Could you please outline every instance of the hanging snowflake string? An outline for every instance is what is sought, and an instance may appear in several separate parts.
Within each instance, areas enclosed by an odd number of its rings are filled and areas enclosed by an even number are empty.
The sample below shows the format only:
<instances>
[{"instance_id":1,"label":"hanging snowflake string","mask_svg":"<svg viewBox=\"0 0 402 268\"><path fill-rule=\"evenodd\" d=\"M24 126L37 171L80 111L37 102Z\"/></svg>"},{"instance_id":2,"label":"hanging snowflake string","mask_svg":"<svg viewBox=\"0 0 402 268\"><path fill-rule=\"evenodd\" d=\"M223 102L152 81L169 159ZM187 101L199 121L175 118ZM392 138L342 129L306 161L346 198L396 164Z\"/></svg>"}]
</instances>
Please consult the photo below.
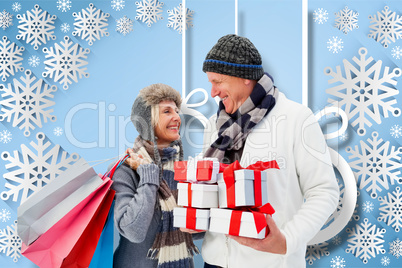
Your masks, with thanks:
<instances>
[{"instance_id":1,"label":"hanging snowflake string","mask_svg":"<svg viewBox=\"0 0 402 268\"><path fill-rule=\"evenodd\" d=\"M365 125L371 127L370 119L378 124L382 122L381 118L382 114L387 119L390 111L394 117L400 116L401 110L395 107L397 101L393 97L399 94L400 91L391 86L397 86L396 78L401 76L401 68L394 68L390 73L390 68L386 66L382 72L382 61L374 61L372 57L366 58L367 54L367 49L363 47L359 49L360 58L353 57L353 61L358 65L356 66L347 60L343 60L344 66L344 76L340 66L336 66L336 71L333 71L331 67L327 67L323 70L325 74L332 77L328 83L336 85L326 90L326 93L333 95L335 99L329 98L327 101L337 107L344 109L353 127L358 125L357 134L363 137L366 133Z\"/></svg>"},{"instance_id":2,"label":"hanging snowflake string","mask_svg":"<svg viewBox=\"0 0 402 268\"><path fill-rule=\"evenodd\" d=\"M35 5L31 11L27 10L26 14L20 15L19 13L16 18L19 19L19 26L18 24L19 33L16 37L18 40L23 39L27 44L31 44L36 51L40 45L45 44L50 40L55 40L57 35L54 35L54 23L57 17L57 16L51 15L46 11L40 9L39 5Z\"/></svg>"},{"instance_id":3,"label":"hanging snowflake string","mask_svg":"<svg viewBox=\"0 0 402 268\"><path fill-rule=\"evenodd\" d=\"M56 116L52 115L53 109L48 109L56 103L50 100L54 97L52 93L58 90L56 86L50 86L41 79L37 79L30 70L25 70L25 76L21 76L19 80L13 78L13 86L9 82L7 86L0 84L0 92L2 91L0 105L2 108L0 114L0 121L8 120L9 123L13 117L13 121L12 126L24 129L24 134L27 138L30 134L30 129L35 129L35 126L42 127L42 117L45 124L49 118L52 122L56 121Z\"/></svg>"},{"instance_id":4,"label":"hanging snowflake string","mask_svg":"<svg viewBox=\"0 0 402 268\"><path fill-rule=\"evenodd\" d=\"M398 138L402 136L402 126L396 124L392 126L390 130L390 135L395 138Z\"/></svg>"},{"instance_id":5,"label":"hanging snowflake string","mask_svg":"<svg viewBox=\"0 0 402 268\"><path fill-rule=\"evenodd\" d=\"M23 71L25 69L21 65L23 60L22 53L25 49L24 47L18 47L15 43L8 40L6 36L3 36L2 41L0 41L0 75L2 78L2 82L6 81L7 77L14 74L19 71Z\"/></svg>"},{"instance_id":6,"label":"hanging snowflake string","mask_svg":"<svg viewBox=\"0 0 402 268\"><path fill-rule=\"evenodd\" d=\"M88 8L84 9L80 12L77 13L75 12L72 14L75 19L74 26L74 30L72 33L73 36L80 36L82 40L88 41L89 46L93 45L93 42L97 40L104 36L109 36L107 29L108 24L107 21L110 15L109 13L105 13L99 9L94 6L94 4L90 3Z\"/></svg>"},{"instance_id":7,"label":"hanging snowflake string","mask_svg":"<svg viewBox=\"0 0 402 268\"><path fill-rule=\"evenodd\" d=\"M40 58L38 56L34 55L32 55L32 56L28 58L28 62L29 66L34 67L34 68L38 66L39 66L40 62Z\"/></svg>"},{"instance_id":8,"label":"hanging snowflake string","mask_svg":"<svg viewBox=\"0 0 402 268\"><path fill-rule=\"evenodd\" d=\"M327 10L326 10L322 8L317 8L319 9L314 10L313 16L314 22L318 23L319 24L324 24L328 19L328 15Z\"/></svg>"},{"instance_id":9,"label":"hanging snowflake string","mask_svg":"<svg viewBox=\"0 0 402 268\"><path fill-rule=\"evenodd\" d=\"M4 29L2 30L6 30L9 27L13 25L12 22L12 16L14 16L5 10L2 11L4 12L0 12L0 27Z\"/></svg>"},{"instance_id":10,"label":"hanging snowflake string","mask_svg":"<svg viewBox=\"0 0 402 268\"><path fill-rule=\"evenodd\" d=\"M11 215L10 211L6 209L2 209L0 213L0 220L3 222L8 222L6 221L10 220L11 217L9 216Z\"/></svg>"},{"instance_id":11,"label":"hanging snowflake string","mask_svg":"<svg viewBox=\"0 0 402 268\"><path fill-rule=\"evenodd\" d=\"M308 245L306 250L306 254L305 258L309 265L312 265L316 259L320 259L321 256L329 256L330 254L327 247L328 245L327 241L322 243L314 245Z\"/></svg>"},{"instance_id":12,"label":"hanging snowflake string","mask_svg":"<svg viewBox=\"0 0 402 268\"><path fill-rule=\"evenodd\" d=\"M73 81L77 83L79 78L80 79L83 77L88 78L90 74L86 72L87 68L85 66L89 63L84 60L90 52L89 48L84 49L77 44L70 40L69 36L65 36L63 41L58 44L57 43L52 47L48 48L44 48L43 51L47 60L44 61L45 67L45 72L42 73L42 76L45 77L53 78L55 82L62 84L65 91L69 88L69 84L72 84Z\"/></svg>"},{"instance_id":13,"label":"hanging snowflake string","mask_svg":"<svg viewBox=\"0 0 402 268\"><path fill-rule=\"evenodd\" d=\"M21 9L21 4L18 2L14 2L12 5L12 10L15 12L19 12Z\"/></svg>"},{"instance_id":14,"label":"hanging snowflake string","mask_svg":"<svg viewBox=\"0 0 402 268\"><path fill-rule=\"evenodd\" d=\"M31 140L30 145L34 150L31 149L23 143L21 146L21 151L14 150L13 155L6 151L1 154L1 158L9 163L5 165L6 169L11 170L3 175L6 181L11 182L5 184L6 190L1 193L1 200L9 200L12 196L12 201L16 202L20 199L20 203L22 203L32 194L38 191L55 178L67 168L71 167L79 158L78 154L73 154L69 155L58 145L52 145L52 143L46 139L46 136L40 132L36 136L36 143Z\"/></svg>"},{"instance_id":15,"label":"hanging snowflake string","mask_svg":"<svg viewBox=\"0 0 402 268\"><path fill-rule=\"evenodd\" d=\"M9 257L13 258L14 263L15 261L16 263L21 256L21 248L22 242L17 233L17 221L14 221L14 224L10 226L7 226L6 229L0 230L0 253L4 253Z\"/></svg>"},{"instance_id":16,"label":"hanging snowflake string","mask_svg":"<svg viewBox=\"0 0 402 268\"><path fill-rule=\"evenodd\" d=\"M335 13L335 26L333 27L337 28L346 34L354 29L358 29L358 23L357 25L358 20L357 17L360 14L351 10L346 6L343 10L341 10L337 13Z\"/></svg>"},{"instance_id":17,"label":"hanging snowflake string","mask_svg":"<svg viewBox=\"0 0 402 268\"><path fill-rule=\"evenodd\" d=\"M12 133L7 130L4 130L0 132L0 142L5 143L3 144L9 143L12 139Z\"/></svg>"},{"instance_id":18,"label":"hanging snowflake string","mask_svg":"<svg viewBox=\"0 0 402 268\"><path fill-rule=\"evenodd\" d=\"M116 31L124 35L124 36L132 31L133 31L133 21L126 16L125 16L115 21L117 22Z\"/></svg>"},{"instance_id":19,"label":"hanging snowflake string","mask_svg":"<svg viewBox=\"0 0 402 268\"><path fill-rule=\"evenodd\" d=\"M398 240L400 239L398 238L390 243L389 242L390 248L390 249L389 253L391 254L398 259L399 259L400 256L402 256L402 241Z\"/></svg>"},{"instance_id":20,"label":"hanging snowflake string","mask_svg":"<svg viewBox=\"0 0 402 268\"><path fill-rule=\"evenodd\" d=\"M327 41L327 47L329 51L333 53L337 53L341 51L342 51L343 47L343 43L342 39L336 36L331 38Z\"/></svg>"},{"instance_id":21,"label":"hanging snowflake string","mask_svg":"<svg viewBox=\"0 0 402 268\"><path fill-rule=\"evenodd\" d=\"M60 30L64 33L66 33L70 31L70 25L68 23L64 23L60 26Z\"/></svg>"},{"instance_id":22,"label":"hanging snowflake string","mask_svg":"<svg viewBox=\"0 0 402 268\"><path fill-rule=\"evenodd\" d=\"M350 154L349 159L350 159L349 164L354 172L357 179L357 183L360 189L364 189L369 193L372 198L377 198L378 194L376 193L385 190L389 190L389 184L393 185L396 183L401 184L402 180L401 173L402 163L399 162L402 154L402 146L395 150L395 145L390 148L390 141L385 142L380 138L378 138L378 132L372 132L372 139L368 138L367 143L362 140L360 142L360 148L356 145L353 150L349 145L346 149L346 152Z\"/></svg>"},{"instance_id":23,"label":"hanging snowflake string","mask_svg":"<svg viewBox=\"0 0 402 268\"><path fill-rule=\"evenodd\" d=\"M71 8L71 1L69 0L57 0L57 6L58 10L61 10L62 12L66 12L70 10Z\"/></svg>"},{"instance_id":24,"label":"hanging snowflake string","mask_svg":"<svg viewBox=\"0 0 402 268\"><path fill-rule=\"evenodd\" d=\"M369 38L373 38L376 41L382 44L386 49L390 43L394 43L398 39L402 39L402 17L391 11L388 6L384 6L384 10L377 12L377 15L369 16L370 21L371 25L368 27L371 29L368 35Z\"/></svg>"},{"instance_id":25,"label":"hanging snowflake string","mask_svg":"<svg viewBox=\"0 0 402 268\"><path fill-rule=\"evenodd\" d=\"M162 13L162 8L164 4L163 2L159 2L158 0L144 0L139 2L134 2L137 6L137 15L135 19L147 24L148 27L151 27L151 25L159 20L163 20Z\"/></svg>"},{"instance_id":26,"label":"hanging snowflake string","mask_svg":"<svg viewBox=\"0 0 402 268\"><path fill-rule=\"evenodd\" d=\"M335 258L332 258L331 261L331 268L342 268L346 267L346 262L343 257L342 259L340 256L335 256Z\"/></svg>"},{"instance_id":27,"label":"hanging snowflake string","mask_svg":"<svg viewBox=\"0 0 402 268\"><path fill-rule=\"evenodd\" d=\"M388 192L386 196L377 198L381 202L379 210L381 215L376 220L385 222L389 226L394 228L395 232L399 232L402 225L402 192L400 191L400 187L396 187L396 189L392 193Z\"/></svg>"},{"instance_id":28,"label":"hanging snowflake string","mask_svg":"<svg viewBox=\"0 0 402 268\"><path fill-rule=\"evenodd\" d=\"M394 57L396 59L400 59L402 56L402 50L399 46L395 46L392 50L391 53L393 58Z\"/></svg>"},{"instance_id":29,"label":"hanging snowflake string","mask_svg":"<svg viewBox=\"0 0 402 268\"><path fill-rule=\"evenodd\" d=\"M122 10L125 6L125 1L123 0L112 0L111 3L112 10L113 9L115 10L118 11Z\"/></svg>"},{"instance_id":30,"label":"hanging snowflake string","mask_svg":"<svg viewBox=\"0 0 402 268\"><path fill-rule=\"evenodd\" d=\"M180 35L182 33L183 25L183 8L181 3L180 2L179 6L167 11L169 15L168 20L170 21L169 22L166 27L170 27L177 31L178 31ZM186 30L191 27L193 27L193 23L192 25L194 11L190 10L191 9L186 8L186 12L185 28Z\"/></svg>"}]
</instances>

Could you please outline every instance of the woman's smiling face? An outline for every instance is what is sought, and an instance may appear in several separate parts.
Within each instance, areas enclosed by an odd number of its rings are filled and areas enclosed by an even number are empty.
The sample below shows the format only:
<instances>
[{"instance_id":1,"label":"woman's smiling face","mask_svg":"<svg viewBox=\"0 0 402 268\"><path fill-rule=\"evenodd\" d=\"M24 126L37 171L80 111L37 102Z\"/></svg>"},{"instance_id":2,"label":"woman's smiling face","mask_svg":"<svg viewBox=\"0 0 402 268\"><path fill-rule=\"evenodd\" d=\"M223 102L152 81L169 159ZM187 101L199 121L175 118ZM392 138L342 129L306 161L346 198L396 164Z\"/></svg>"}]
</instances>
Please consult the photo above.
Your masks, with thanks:
<instances>
[{"instance_id":1,"label":"woman's smiling face","mask_svg":"<svg viewBox=\"0 0 402 268\"><path fill-rule=\"evenodd\" d=\"M180 138L179 129L180 129L181 121L179 114L179 110L174 101L170 101L166 100L159 103L159 119L155 127L154 131L157 138L157 145L168 145L172 142Z\"/></svg>"}]
</instances>

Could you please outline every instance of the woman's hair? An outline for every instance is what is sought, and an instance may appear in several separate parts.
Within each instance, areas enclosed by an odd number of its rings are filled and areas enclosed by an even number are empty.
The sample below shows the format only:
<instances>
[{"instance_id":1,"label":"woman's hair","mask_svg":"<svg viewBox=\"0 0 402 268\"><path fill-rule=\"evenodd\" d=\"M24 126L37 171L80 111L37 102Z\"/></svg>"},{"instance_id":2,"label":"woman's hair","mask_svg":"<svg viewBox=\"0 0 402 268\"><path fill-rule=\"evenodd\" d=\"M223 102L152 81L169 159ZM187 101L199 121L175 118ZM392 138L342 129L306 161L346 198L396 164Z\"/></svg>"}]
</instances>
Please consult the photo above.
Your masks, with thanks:
<instances>
[{"instance_id":1,"label":"woman's hair","mask_svg":"<svg viewBox=\"0 0 402 268\"><path fill-rule=\"evenodd\" d=\"M151 124L154 129L157 125L159 121L159 104L154 104L156 105L151 105Z\"/></svg>"}]
</instances>

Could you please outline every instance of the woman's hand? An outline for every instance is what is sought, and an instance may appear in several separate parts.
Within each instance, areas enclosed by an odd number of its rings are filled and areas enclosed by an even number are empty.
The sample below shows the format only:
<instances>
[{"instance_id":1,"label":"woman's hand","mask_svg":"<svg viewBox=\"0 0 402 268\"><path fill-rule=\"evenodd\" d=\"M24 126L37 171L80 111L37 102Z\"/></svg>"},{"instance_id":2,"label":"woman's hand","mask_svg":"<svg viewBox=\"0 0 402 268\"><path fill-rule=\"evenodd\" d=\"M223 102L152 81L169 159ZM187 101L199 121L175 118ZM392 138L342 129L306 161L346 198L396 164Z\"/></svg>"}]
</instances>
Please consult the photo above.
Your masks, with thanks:
<instances>
[{"instance_id":1,"label":"woman's hand","mask_svg":"<svg viewBox=\"0 0 402 268\"><path fill-rule=\"evenodd\" d=\"M142 155L133 152L132 148L128 148L125 153L129 155L129 156L125 161L133 170L137 170L137 169L140 165L152 163L148 160L144 159Z\"/></svg>"}]
</instances>

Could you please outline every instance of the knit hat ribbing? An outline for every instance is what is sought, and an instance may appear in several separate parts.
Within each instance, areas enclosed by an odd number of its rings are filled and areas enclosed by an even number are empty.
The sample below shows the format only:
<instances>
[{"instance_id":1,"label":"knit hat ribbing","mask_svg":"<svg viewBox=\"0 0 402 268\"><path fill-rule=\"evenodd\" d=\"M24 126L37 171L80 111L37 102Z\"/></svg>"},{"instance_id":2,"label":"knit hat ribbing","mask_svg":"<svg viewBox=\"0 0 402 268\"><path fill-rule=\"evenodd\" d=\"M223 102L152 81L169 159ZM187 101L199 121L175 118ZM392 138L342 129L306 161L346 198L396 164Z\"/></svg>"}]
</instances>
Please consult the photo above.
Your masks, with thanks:
<instances>
[{"instance_id":1,"label":"knit hat ribbing","mask_svg":"<svg viewBox=\"0 0 402 268\"><path fill-rule=\"evenodd\" d=\"M261 56L256 48L250 40L244 37L232 34L222 36L208 53L203 64L203 72L212 72L253 80L258 80L263 76L264 72L262 65Z\"/></svg>"}]
</instances>

